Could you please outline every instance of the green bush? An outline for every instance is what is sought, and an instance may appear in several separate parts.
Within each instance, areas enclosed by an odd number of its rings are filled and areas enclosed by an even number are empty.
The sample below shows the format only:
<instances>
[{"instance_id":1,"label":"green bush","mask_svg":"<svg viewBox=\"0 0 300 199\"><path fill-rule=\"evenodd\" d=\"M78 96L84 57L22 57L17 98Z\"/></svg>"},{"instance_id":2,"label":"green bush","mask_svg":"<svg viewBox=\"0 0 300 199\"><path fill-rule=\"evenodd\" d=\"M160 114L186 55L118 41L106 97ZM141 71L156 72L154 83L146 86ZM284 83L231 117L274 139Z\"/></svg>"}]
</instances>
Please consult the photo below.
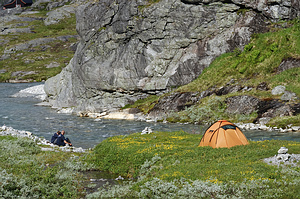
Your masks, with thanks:
<instances>
[{"instance_id":1,"label":"green bush","mask_svg":"<svg viewBox=\"0 0 300 199\"><path fill-rule=\"evenodd\" d=\"M81 176L76 170L70 168L78 168L70 165L76 165L76 163L70 163L69 159L71 154L60 154L56 152L42 152L35 142L30 139L7 136L0 136L0 198L79 198L83 195L80 191L83 187L79 182ZM68 164L68 167L63 165Z\"/></svg>"}]
</instances>

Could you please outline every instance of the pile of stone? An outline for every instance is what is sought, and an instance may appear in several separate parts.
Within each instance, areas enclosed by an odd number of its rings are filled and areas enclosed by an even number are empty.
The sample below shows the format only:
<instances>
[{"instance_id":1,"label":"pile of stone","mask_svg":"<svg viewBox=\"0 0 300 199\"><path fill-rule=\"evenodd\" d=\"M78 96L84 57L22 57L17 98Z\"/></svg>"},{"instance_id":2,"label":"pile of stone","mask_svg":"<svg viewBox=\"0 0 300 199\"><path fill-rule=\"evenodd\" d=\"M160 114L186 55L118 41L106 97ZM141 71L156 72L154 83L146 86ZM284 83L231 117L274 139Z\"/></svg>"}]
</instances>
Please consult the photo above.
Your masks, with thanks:
<instances>
[{"instance_id":1,"label":"pile of stone","mask_svg":"<svg viewBox=\"0 0 300 199\"><path fill-rule=\"evenodd\" d=\"M293 132L300 131L300 126L294 126L288 125L287 128L283 129L284 128L270 127L263 124L246 123L236 123L236 124L240 129L251 130L257 130L274 131L279 131L284 133L285 132Z\"/></svg>"},{"instance_id":2,"label":"pile of stone","mask_svg":"<svg viewBox=\"0 0 300 199\"><path fill-rule=\"evenodd\" d=\"M288 152L288 148L284 147L282 147L278 150L278 154L274 156L269 158L265 158L264 161L266 163L272 165L278 165L276 166L285 165L290 165L295 167L299 167L300 155L300 154L290 154L286 152Z\"/></svg>"},{"instance_id":3,"label":"pile of stone","mask_svg":"<svg viewBox=\"0 0 300 199\"><path fill-rule=\"evenodd\" d=\"M72 147L68 146L60 147L51 143L49 142L51 141L44 139L46 138L40 138L34 135L30 132L29 131L19 130L13 129L12 127L8 127L4 125L1 127L0 128L0 136L9 136L7 135L19 137L32 139L33 140L40 146L43 151L55 151L60 152L58 151L69 152L77 152L82 153L86 151L86 150L80 147Z\"/></svg>"}]
</instances>

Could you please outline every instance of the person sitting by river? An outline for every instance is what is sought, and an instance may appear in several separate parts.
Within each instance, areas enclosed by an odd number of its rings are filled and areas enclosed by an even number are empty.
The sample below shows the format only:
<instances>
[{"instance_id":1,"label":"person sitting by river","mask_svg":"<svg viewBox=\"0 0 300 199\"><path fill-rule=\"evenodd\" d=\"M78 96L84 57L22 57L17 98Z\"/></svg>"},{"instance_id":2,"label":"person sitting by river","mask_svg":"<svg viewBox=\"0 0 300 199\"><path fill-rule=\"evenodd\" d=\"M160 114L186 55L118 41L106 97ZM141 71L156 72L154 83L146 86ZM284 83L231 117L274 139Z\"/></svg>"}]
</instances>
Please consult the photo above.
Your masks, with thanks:
<instances>
[{"instance_id":1,"label":"person sitting by river","mask_svg":"<svg viewBox=\"0 0 300 199\"><path fill-rule=\"evenodd\" d=\"M51 142L52 144L56 144L58 136L62 133L59 131L58 131L55 133L54 134L51 138Z\"/></svg>"},{"instance_id":2,"label":"person sitting by river","mask_svg":"<svg viewBox=\"0 0 300 199\"><path fill-rule=\"evenodd\" d=\"M69 138L65 138L64 135L65 135L65 131L61 131L61 133L58 137L57 139L57 143L55 143L59 146L65 146L66 144L70 146L72 146L71 141L70 142Z\"/></svg>"}]
</instances>

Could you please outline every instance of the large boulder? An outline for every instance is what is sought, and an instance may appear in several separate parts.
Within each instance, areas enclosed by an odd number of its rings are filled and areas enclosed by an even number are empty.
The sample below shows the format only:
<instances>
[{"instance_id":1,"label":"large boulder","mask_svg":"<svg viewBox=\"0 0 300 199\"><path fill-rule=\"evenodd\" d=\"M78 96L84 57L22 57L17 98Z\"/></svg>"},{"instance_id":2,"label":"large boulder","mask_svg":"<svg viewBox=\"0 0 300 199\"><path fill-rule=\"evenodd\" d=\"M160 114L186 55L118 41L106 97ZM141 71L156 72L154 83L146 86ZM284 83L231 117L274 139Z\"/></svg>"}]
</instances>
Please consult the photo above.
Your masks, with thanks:
<instances>
[{"instance_id":1,"label":"large boulder","mask_svg":"<svg viewBox=\"0 0 300 199\"><path fill-rule=\"evenodd\" d=\"M44 21L44 24L47 26L53 24L59 23L63 19L71 17L72 16L70 15L75 13L75 9L74 5L67 5L69 6L64 6L51 11L47 13L47 17Z\"/></svg>"},{"instance_id":2,"label":"large boulder","mask_svg":"<svg viewBox=\"0 0 300 199\"><path fill-rule=\"evenodd\" d=\"M258 107L260 100L257 98L250 96L244 95L242 96L235 96L227 98L226 101L227 107L226 112L232 114L243 114L247 115L252 113L258 109Z\"/></svg>"},{"instance_id":3,"label":"large boulder","mask_svg":"<svg viewBox=\"0 0 300 199\"><path fill-rule=\"evenodd\" d=\"M46 83L46 91L50 91L52 87L57 87L49 95L49 100L56 106L75 106L74 111L100 112L119 108L138 99L143 98L150 94L164 92L170 88L186 84L198 77L207 66L218 56L237 48L241 48L248 43L252 34L267 31L268 19L276 20L277 15L271 14L261 14L260 9L274 5L261 0L257 5L247 1L196 1L162 0L155 3L149 3L149 1L137 1L105 0L95 2L89 2L78 7L76 11L77 25L77 30L81 40L77 47L74 57L67 68L63 72ZM274 3L283 9L288 8L287 17L291 18L292 4ZM253 8L244 13L238 12L245 7Z\"/></svg>"}]
</instances>

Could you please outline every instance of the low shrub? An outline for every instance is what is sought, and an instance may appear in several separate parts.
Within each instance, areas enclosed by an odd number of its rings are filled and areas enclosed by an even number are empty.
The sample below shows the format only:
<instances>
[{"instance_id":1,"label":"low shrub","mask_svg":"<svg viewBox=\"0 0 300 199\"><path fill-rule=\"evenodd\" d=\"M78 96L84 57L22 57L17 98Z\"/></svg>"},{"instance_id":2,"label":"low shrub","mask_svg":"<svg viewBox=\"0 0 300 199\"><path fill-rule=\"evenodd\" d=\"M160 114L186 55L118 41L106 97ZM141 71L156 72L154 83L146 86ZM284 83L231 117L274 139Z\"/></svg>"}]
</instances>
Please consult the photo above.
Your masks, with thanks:
<instances>
[{"instance_id":1,"label":"low shrub","mask_svg":"<svg viewBox=\"0 0 300 199\"><path fill-rule=\"evenodd\" d=\"M75 171L79 170L76 161L69 160L72 154L68 153L60 154L56 152L43 152L37 144L30 139L7 136L0 136L0 198L80 198L83 194L83 187L80 181L81 177L80 173ZM69 169L71 168L77 168L75 169Z\"/></svg>"}]
</instances>

